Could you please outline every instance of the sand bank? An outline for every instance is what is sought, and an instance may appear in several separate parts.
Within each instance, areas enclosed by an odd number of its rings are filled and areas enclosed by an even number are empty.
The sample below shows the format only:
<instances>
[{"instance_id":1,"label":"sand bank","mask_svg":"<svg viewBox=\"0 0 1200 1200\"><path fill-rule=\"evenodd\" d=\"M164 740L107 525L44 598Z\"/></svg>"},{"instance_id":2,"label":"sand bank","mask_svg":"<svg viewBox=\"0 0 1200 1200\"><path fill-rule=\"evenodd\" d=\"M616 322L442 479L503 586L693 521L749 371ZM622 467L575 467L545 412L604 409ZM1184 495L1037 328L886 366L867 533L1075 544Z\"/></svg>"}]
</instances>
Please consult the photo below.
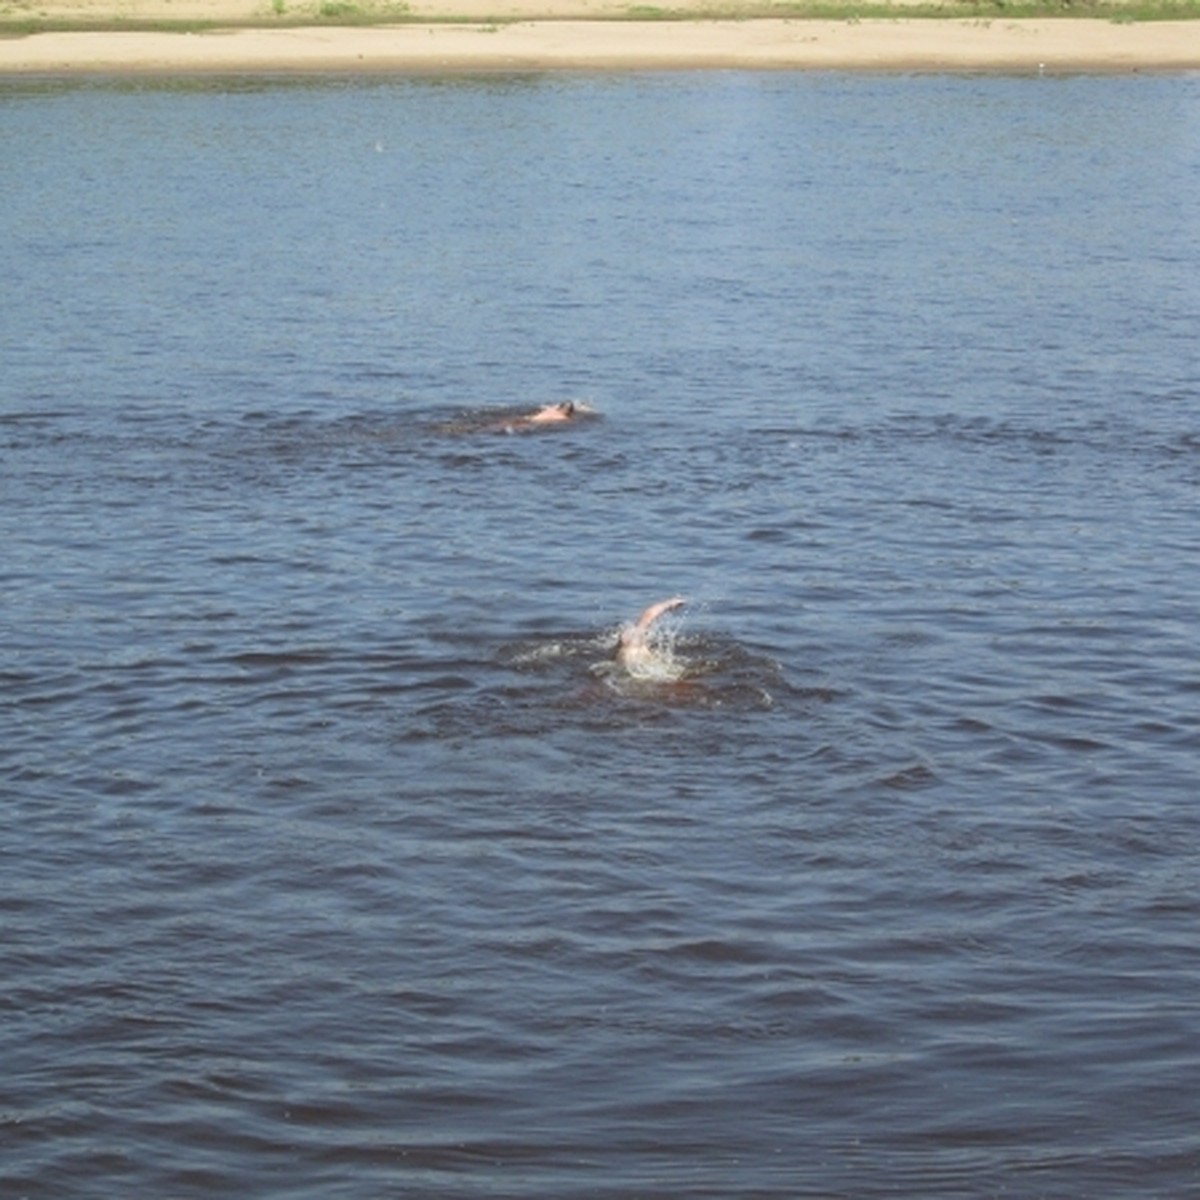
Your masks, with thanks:
<instances>
[{"instance_id":1,"label":"sand bank","mask_svg":"<svg viewBox=\"0 0 1200 1200\"><path fill-rule=\"evenodd\" d=\"M205 32L48 32L0 39L0 73L137 73L391 71L427 72L725 68L1047 72L1200 69L1200 21L1125 23L1085 19L989 20L941 19L837 21L786 19L654 21L616 20L607 0L540 0L538 12L565 19L519 20L533 0L457 0L452 12L469 18L459 23L420 23L451 0L422 0L424 7L410 6L405 23L353 27L307 26L213 28ZM269 22L269 16L247 7L259 0L172 0L172 18ZM163 0L72 0L70 12L98 17L152 18ZM475 22L466 10L469 3L485 4L495 20Z\"/></svg>"}]
</instances>

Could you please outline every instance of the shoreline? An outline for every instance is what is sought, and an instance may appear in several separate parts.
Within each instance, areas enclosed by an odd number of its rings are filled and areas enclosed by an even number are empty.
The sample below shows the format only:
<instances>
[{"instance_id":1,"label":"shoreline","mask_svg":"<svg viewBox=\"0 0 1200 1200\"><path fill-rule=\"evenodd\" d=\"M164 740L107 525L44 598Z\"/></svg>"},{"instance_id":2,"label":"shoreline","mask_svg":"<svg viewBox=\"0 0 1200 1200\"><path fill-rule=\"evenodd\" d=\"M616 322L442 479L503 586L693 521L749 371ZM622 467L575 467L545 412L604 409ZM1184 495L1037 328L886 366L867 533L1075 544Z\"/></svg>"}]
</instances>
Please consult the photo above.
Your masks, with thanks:
<instances>
[{"instance_id":1,"label":"shoreline","mask_svg":"<svg viewBox=\"0 0 1200 1200\"><path fill-rule=\"evenodd\" d=\"M634 10L604 7L613 0L551 0L554 15L521 6L522 0L480 0L495 17L461 15L464 6L449 0L425 0L398 23L271 25L251 0L184 0L190 15L209 14L202 29L67 29L0 36L0 78L36 75L161 75L355 73L437 73L732 69L934 72L995 72L1029 74L1172 72L1200 70L1200 20L1125 22L1087 17L1004 18L904 17L904 4L897 3L896 16L858 20L791 17L705 18L692 7L685 16L638 19ZM153 19L156 0L63 0L59 12L79 20L116 22Z\"/></svg>"}]
</instances>

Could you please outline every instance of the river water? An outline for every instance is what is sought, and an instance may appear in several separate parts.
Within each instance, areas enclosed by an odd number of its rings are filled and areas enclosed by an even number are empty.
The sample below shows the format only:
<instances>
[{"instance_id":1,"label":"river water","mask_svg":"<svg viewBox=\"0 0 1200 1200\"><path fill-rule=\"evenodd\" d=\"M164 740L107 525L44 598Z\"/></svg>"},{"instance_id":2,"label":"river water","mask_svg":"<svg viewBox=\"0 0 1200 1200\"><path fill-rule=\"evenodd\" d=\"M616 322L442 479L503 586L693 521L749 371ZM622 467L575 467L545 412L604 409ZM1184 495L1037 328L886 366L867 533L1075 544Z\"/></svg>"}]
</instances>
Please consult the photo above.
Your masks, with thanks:
<instances>
[{"instance_id":1,"label":"river water","mask_svg":"<svg viewBox=\"0 0 1200 1200\"><path fill-rule=\"evenodd\" d=\"M6 1197L566 1198L1179 1197L1200 1192L1200 671L1195 660L1200 561L1200 78L687 74L0 84L0 1189ZM676 591L690 601L662 630L683 680L631 681L609 663L620 623ZM480 425L571 397L600 415L553 431L508 434Z\"/></svg>"}]
</instances>

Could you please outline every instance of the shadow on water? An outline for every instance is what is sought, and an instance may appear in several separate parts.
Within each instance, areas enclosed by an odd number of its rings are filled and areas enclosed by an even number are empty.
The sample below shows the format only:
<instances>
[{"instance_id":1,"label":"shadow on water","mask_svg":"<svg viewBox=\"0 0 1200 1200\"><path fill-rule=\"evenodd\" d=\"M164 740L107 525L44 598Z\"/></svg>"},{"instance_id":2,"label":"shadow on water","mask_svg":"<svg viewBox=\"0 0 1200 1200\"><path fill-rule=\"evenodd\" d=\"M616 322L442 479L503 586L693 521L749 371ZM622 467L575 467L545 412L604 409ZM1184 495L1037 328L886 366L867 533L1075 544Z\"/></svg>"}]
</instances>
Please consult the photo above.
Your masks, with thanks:
<instances>
[{"instance_id":1,"label":"shadow on water","mask_svg":"<svg viewBox=\"0 0 1200 1200\"><path fill-rule=\"evenodd\" d=\"M465 407L458 409L401 407L396 409L359 411L328 417L313 409L303 409L281 415L255 410L244 413L235 423L215 422L206 430L216 457L285 465L323 463L336 468L379 465L413 453L462 452L465 447L496 445L496 440L519 434L538 439L551 434L561 435L601 425L605 418L583 402L572 402L570 419L541 422L530 420L536 411L558 405Z\"/></svg>"}]
</instances>

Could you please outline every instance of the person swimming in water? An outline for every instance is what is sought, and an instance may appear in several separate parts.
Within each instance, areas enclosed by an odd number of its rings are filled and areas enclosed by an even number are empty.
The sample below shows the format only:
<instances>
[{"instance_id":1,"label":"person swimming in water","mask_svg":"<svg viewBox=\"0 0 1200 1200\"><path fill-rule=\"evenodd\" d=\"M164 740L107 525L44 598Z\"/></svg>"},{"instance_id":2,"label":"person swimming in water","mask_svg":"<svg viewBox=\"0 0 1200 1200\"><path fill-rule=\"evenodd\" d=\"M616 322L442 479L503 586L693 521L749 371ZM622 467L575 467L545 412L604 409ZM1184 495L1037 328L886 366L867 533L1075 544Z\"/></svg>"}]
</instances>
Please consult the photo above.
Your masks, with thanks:
<instances>
[{"instance_id":1,"label":"person swimming in water","mask_svg":"<svg viewBox=\"0 0 1200 1200\"><path fill-rule=\"evenodd\" d=\"M523 429L549 426L573 421L595 412L590 406L581 402L568 400L544 406L532 413L516 417L501 424L502 432L513 432Z\"/></svg>"},{"instance_id":2,"label":"person swimming in water","mask_svg":"<svg viewBox=\"0 0 1200 1200\"><path fill-rule=\"evenodd\" d=\"M582 411L583 406L578 405L573 401L565 401L545 406L524 418L528 424L544 424L570 420L576 415L577 411Z\"/></svg>"},{"instance_id":3,"label":"person swimming in water","mask_svg":"<svg viewBox=\"0 0 1200 1200\"><path fill-rule=\"evenodd\" d=\"M618 665L631 674L645 673L661 661L662 656L656 653L649 640L653 626L663 615L677 609L687 603L683 597L678 596L654 603L646 608L636 621L626 626L621 630L613 659Z\"/></svg>"},{"instance_id":4,"label":"person swimming in water","mask_svg":"<svg viewBox=\"0 0 1200 1200\"><path fill-rule=\"evenodd\" d=\"M465 413L461 416L437 427L440 432L459 435L487 433L512 434L562 428L598 416L592 406L581 401L568 400L542 406L535 410L526 412L486 410Z\"/></svg>"}]
</instances>

